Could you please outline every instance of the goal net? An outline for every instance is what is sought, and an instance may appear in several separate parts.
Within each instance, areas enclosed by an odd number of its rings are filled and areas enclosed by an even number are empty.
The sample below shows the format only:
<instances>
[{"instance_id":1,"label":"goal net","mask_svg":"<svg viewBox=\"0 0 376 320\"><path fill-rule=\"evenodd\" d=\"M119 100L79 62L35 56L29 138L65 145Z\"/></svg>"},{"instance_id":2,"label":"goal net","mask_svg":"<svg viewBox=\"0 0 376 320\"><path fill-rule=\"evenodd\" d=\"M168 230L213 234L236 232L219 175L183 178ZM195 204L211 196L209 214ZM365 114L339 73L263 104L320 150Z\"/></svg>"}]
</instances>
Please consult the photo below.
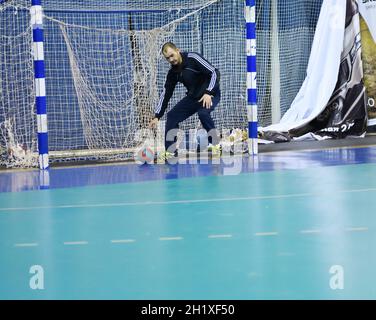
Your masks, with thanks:
<instances>
[{"instance_id":1,"label":"goal net","mask_svg":"<svg viewBox=\"0 0 376 320\"><path fill-rule=\"evenodd\" d=\"M135 148L151 135L146 127L154 114L153 110L158 101L169 66L159 51L164 42L173 41L181 50L199 52L221 71L221 102L212 114L218 130L247 129L246 90L246 68L244 2L237 0L114 0L109 2L44 0L43 4L44 12L44 37L49 145L51 161L102 159L124 159L132 156ZM278 120L289 107L304 79L312 41L322 0L303 0L298 2L290 0L257 0L257 51L259 114L259 124L264 126ZM12 165L16 160L9 155L9 150L22 149L26 155L16 163L22 166L34 165L32 154L36 152L36 139L31 29L29 25L29 0L0 1L0 61L2 73L0 85L0 147L2 151L1 164ZM196 114L180 125L183 130L191 132L200 127ZM178 86L169 105L171 107L185 95L185 87Z\"/></svg>"},{"instance_id":2,"label":"goal net","mask_svg":"<svg viewBox=\"0 0 376 320\"><path fill-rule=\"evenodd\" d=\"M32 31L29 25L30 16L23 4L16 1L0 1L0 165L17 166L37 166L37 145L36 140L37 136L36 113L34 109L35 94L34 85L33 59L31 51L32 45Z\"/></svg>"}]
</instances>

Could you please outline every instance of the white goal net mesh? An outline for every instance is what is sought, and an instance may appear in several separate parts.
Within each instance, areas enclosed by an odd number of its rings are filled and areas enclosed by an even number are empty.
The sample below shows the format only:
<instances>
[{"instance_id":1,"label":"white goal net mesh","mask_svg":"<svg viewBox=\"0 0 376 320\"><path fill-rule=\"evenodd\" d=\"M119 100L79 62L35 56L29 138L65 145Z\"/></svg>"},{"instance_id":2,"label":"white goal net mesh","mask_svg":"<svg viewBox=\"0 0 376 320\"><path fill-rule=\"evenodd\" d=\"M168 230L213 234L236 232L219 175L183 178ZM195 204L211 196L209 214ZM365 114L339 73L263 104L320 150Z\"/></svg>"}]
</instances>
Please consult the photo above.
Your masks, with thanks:
<instances>
[{"instance_id":1,"label":"white goal net mesh","mask_svg":"<svg viewBox=\"0 0 376 320\"><path fill-rule=\"evenodd\" d=\"M244 1L234 0L151 0L146 2L137 0L115 0L108 2L43 0L46 74L49 144L52 159L91 159L101 158L120 159L127 157L126 150L132 150L145 138L148 123L153 117L153 109L159 98L169 66L160 53L162 43L172 40L181 50L199 52L221 71L221 102L213 113L215 123L219 130L247 129L246 92L246 69ZM257 61L258 73L259 123L264 126L276 121L287 110L303 82L315 28L322 0L303 0L298 2L290 0L258 0L257 5ZM0 123L0 146L2 153L2 164L9 165L13 160L7 150L21 146L29 152L36 152L36 136L31 29L29 25L29 11L31 1L23 0L0 1L0 62L1 66ZM189 132L199 127L198 116L191 116L180 127ZM169 108L185 95L185 88L181 86L176 89ZM31 162L27 160L19 166L28 166Z\"/></svg>"}]
</instances>

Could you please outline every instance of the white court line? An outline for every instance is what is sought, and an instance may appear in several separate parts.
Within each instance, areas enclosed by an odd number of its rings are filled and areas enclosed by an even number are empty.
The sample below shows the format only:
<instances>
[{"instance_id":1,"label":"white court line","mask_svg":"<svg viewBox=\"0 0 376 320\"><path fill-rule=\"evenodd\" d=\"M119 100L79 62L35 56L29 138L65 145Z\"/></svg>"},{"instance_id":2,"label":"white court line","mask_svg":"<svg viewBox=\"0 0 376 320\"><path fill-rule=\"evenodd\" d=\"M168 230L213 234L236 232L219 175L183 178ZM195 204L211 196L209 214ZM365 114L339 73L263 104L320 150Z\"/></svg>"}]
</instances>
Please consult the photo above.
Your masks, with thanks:
<instances>
[{"instance_id":1,"label":"white court line","mask_svg":"<svg viewBox=\"0 0 376 320\"><path fill-rule=\"evenodd\" d=\"M86 241L75 241L73 242L65 242L62 244L67 245L86 245L89 243Z\"/></svg>"},{"instance_id":2,"label":"white court line","mask_svg":"<svg viewBox=\"0 0 376 320\"><path fill-rule=\"evenodd\" d=\"M366 227L352 227L344 229L349 232L357 232L368 231L368 228Z\"/></svg>"},{"instance_id":3,"label":"white court line","mask_svg":"<svg viewBox=\"0 0 376 320\"><path fill-rule=\"evenodd\" d=\"M38 243L18 243L13 245L16 247L34 247L38 246Z\"/></svg>"},{"instance_id":4,"label":"white court line","mask_svg":"<svg viewBox=\"0 0 376 320\"><path fill-rule=\"evenodd\" d=\"M256 233L253 235L258 236L274 236L278 235L278 232L258 232L260 233Z\"/></svg>"},{"instance_id":5,"label":"white court line","mask_svg":"<svg viewBox=\"0 0 376 320\"><path fill-rule=\"evenodd\" d=\"M370 230L366 227L350 227L345 229L345 231L352 232L364 232ZM214 234L207 237L211 239L226 238L231 238L234 236L230 234ZM133 243L137 241L133 239L118 239L116 240L111 240L111 243L117 244L124 243ZM35 247L39 245L38 243L17 243L13 245L16 247ZM309 229L307 230L301 230L300 233L303 234L317 234L323 232L318 229ZM162 241L174 241L183 240L183 237L177 236L179 237L160 237L159 240ZM280 233L276 232L259 232L254 234L256 236L276 236ZM64 245L87 245L89 241L75 241L73 242L64 242ZM294 253L279 253L278 255L282 256L286 256L295 255Z\"/></svg>"},{"instance_id":6,"label":"white court line","mask_svg":"<svg viewBox=\"0 0 376 320\"><path fill-rule=\"evenodd\" d=\"M183 240L183 237L160 237L159 240L162 241L174 241Z\"/></svg>"},{"instance_id":7,"label":"white court line","mask_svg":"<svg viewBox=\"0 0 376 320\"><path fill-rule=\"evenodd\" d=\"M295 256L296 254L297 253L289 252L280 252L276 255L278 256L285 257Z\"/></svg>"},{"instance_id":8,"label":"white court line","mask_svg":"<svg viewBox=\"0 0 376 320\"><path fill-rule=\"evenodd\" d=\"M321 230L317 229L313 229L309 230L301 230L300 233L303 234L314 234L321 233Z\"/></svg>"},{"instance_id":9,"label":"white court line","mask_svg":"<svg viewBox=\"0 0 376 320\"><path fill-rule=\"evenodd\" d=\"M118 240L111 240L111 243L132 243L136 241L137 240L131 239L120 239Z\"/></svg>"},{"instance_id":10,"label":"white court line","mask_svg":"<svg viewBox=\"0 0 376 320\"><path fill-rule=\"evenodd\" d=\"M218 234L216 235L210 235L207 237L212 239L215 238L232 238L232 235L230 234Z\"/></svg>"},{"instance_id":11,"label":"white court line","mask_svg":"<svg viewBox=\"0 0 376 320\"><path fill-rule=\"evenodd\" d=\"M267 195L256 196L242 197L222 198L192 199L169 201L156 201L134 202L112 203L84 204L75 204L55 206L46 206L24 207L4 208L0 208L0 212L5 213L9 213L6 211L28 211L32 210L55 209L91 208L115 207L134 206L142 206L159 205L182 204L202 203L221 202L248 201L256 200L277 199L295 198L304 197L330 196L333 194L329 193L322 194L316 193L299 193L295 194ZM339 193L370 192L375 192L376 188L369 188L365 189L339 190L335 192L336 196Z\"/></svg>"},{"instance_id":12,"label":"white court line","mask_svg":"<svg viewBox=\"0 0 376 320\"><path fill-rule=\"evenodd\" d=\"M35 210L50 209L62 209L85 208L90 208L113 207L133 206L150 205L159 205L180 204L203 203L218 202L241 201L257 200L268 199L279 199L284 198L299 197L312 196L312 194L307 193L301 194L280 195L262 196L239 197L231 198L221 198L215 199L211 198L205 199L189 199L183 200L161 201L130 202L116 203L107 203L91 204L73 205L48 206L26 207L4 208L0 208L0 212L9 211Z\"/></svg>"}]
</instances>

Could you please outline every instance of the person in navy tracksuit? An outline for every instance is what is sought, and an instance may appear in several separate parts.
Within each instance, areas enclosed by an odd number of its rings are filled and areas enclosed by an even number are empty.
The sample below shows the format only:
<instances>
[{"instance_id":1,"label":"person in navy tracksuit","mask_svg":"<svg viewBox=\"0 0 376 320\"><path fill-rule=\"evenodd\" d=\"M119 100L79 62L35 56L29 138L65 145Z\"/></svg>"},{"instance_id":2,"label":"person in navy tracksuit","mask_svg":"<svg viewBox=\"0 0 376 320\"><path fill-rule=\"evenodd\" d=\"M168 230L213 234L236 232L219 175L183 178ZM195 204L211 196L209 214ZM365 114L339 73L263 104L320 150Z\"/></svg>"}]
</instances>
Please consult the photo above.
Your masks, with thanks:
<instances>
[{"instance_id":1,"label":"person in navy tracksuit","mask_svg":"<svg viewBox=\"0 0 376 320\"><path fill-rule=\"evenodd\" d=\"M210 144L214 146L219 146L219 137L215 128L214 122L210 114L218 104L220 100L220 85L219 87L220 74L218 70L198 53L190 52L181 52L172 42L166 42L162 48L162 53L171 66L166 79L165 86L155 110L155 118L151 121L150 125L155 126L160 118L164 115L166 109L169 101L173 94L175 87L178 82L182 83L187 89L187 95L168 112L165 131L165 152L171 154L175 153L176 147L172 146L176 141L176 137L173 139L166 137L170 129L178 129L180 123L197 112L203 127L209 134L208 139Z\"/></svg>"}]
</instances>

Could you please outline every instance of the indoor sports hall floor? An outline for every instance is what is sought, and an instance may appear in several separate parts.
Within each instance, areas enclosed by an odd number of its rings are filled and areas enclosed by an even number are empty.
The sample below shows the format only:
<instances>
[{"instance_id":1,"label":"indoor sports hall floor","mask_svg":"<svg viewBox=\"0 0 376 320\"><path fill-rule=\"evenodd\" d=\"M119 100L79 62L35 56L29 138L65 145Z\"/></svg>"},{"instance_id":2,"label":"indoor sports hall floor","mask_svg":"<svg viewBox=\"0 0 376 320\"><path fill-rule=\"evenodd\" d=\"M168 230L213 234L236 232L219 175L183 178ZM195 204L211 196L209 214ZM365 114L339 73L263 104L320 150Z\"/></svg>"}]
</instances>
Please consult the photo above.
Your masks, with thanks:
<instances>
[{"instance_id":1,"label":"indoor sports hall floor","mask_svg":"<svg viewBox=\"0 0 376 320\"><path fill-rule=\"evenodd\" d=\"M292 150L260 153L257 157L223 159L217 164L148 165L122 164L51 168L48 176L40 176L39 170L13 171L0 171L0 299L376 299L376 145L359 146L334 148L313 150Z\"/></svg>"}]
</instances>

